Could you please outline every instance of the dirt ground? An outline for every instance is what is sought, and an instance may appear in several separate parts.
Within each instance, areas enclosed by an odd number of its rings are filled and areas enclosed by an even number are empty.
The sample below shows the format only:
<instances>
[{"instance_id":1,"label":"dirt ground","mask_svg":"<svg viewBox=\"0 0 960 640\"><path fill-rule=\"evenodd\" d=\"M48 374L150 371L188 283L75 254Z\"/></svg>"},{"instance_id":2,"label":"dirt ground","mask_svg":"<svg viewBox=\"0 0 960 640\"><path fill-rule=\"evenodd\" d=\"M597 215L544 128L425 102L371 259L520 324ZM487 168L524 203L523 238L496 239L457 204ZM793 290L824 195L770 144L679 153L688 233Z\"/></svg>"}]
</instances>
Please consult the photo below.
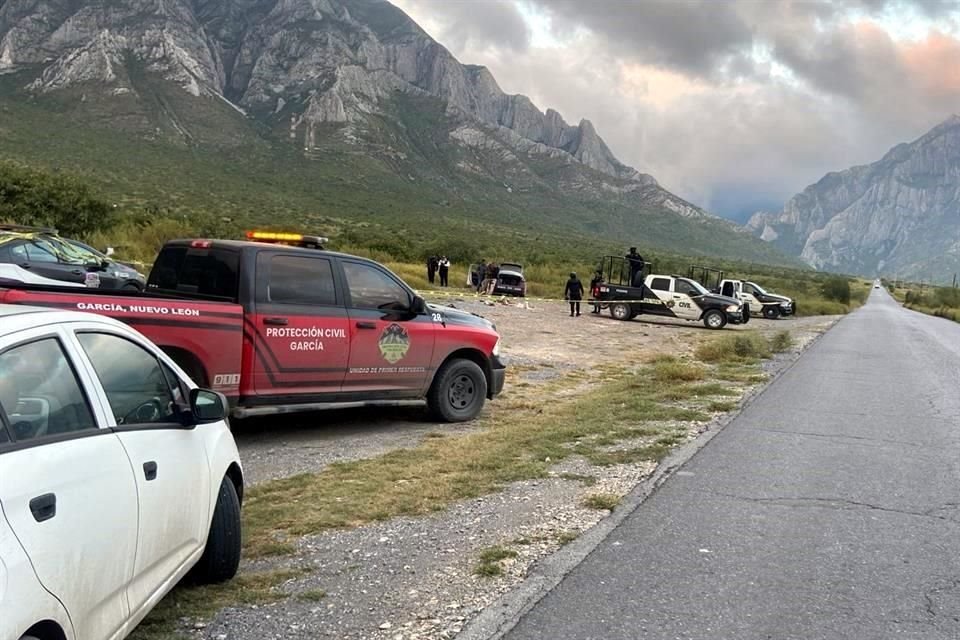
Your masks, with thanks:
<instances>
[{"instance_id":1,"label":"dirt ground","mask_svg":"<svg viewBox=\"0 0 960 640\"><path fill-rule=\"evenodd\" d=\"M604 518L607 512L584 507L582 499L591 494L625 495L657 467L650 461L599 468L575 457L554 468L549 478L514 483L501 493L461 502L442 512L420 518L397 518L381 523L304 537L294 557L246 562L240 570L249 572L290 566L307 572L279 587L290 597L272 604L227 607L211 622L182 621L189 636L212 640L313 639L327 637L344 639L439 640L454 638L477 613L520 582L535 563ZM506 408L517 393L548 403L546 382L574 372L596 372L602 367L638 363L659 353L690 354L700 342L719 335L697 324L666 320L618 322L605 315L570 318L564 305L544 303L516 306L452 300L454 306L486 316L498 325L510 371L504 397L487 405L485 415ZM249 483L323 469L332 462L372 457L402 447L414 447L432 432L463 433L480 428L479 424L450 425L431 423L420 410L401 410L386 414L374 411L323 413L248 422L238 425L236 436ZM747 327L767 333L790 330L795 347L764 367L769 370L788 365L810 342L837 321L833 316L770 321L754 320ZM494 544L508 548L516 555L500 562L504 574L487 578L474 573L480 553ZM591 486L575 479L586 474L596 479ZM691 437L709 427L699 424L691 432ZM743 327L730 327L724 331L743 331Z\"/></svg>"},{"instance_id":2,"label":"dirt ground","mask_svg":"<svg viewBox=\"0 0 960 640\"><path fill-rule=\"evenodd\" d=\"M568 306L558 303L517 303L488 305L474 299L453 299L444 302L462 310L480 314L494 322L503 337L502 351L508 364L509 381L522 381L534 385L578 370L587 372L604 365L616 366L642 362L654 354L667 353L680 356L692 353L700 342L730 331L758 330L767 334L786 329L794 333L834 322L834 317L791 318L772 321L754 319L745 326L729 326L720 332L708 330L703 325L677 320L640 318L627 322L615 321L605 312L597 317L587 312L579 318L568 316ZM235 425L235 433L248 484L318 470L333 462L372 457L398 448L415 446L429 433L440 430L449 435L478 428L476 424L447 425L429 421L423 410L414 409L392 409L318 413L250 420ZM485 409L485 414L496 410L498 402L494 400ZM508 383L505 394L518 393Z\"/></svg>"}]
</instances>

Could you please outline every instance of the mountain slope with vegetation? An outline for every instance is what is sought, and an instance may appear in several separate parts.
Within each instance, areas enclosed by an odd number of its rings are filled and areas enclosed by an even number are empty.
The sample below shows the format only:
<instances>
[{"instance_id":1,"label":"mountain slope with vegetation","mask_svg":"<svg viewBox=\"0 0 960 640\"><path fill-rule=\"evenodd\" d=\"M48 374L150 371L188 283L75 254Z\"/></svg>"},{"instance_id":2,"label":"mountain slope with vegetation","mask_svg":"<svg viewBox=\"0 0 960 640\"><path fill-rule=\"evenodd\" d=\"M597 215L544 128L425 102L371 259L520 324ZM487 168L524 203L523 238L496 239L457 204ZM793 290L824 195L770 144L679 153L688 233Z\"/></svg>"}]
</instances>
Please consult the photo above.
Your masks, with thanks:
<instances>
[{"instance_id":1,"label":"mountain slope with vegetation","mask_svg":"<svg viewBox=\"0 0 960 640\"><path fill-rule=\"evenodd\" d=\"M690 254L716 255L770 263L789 262L778 250L666 191L652 178L620 163L587 120L571 126L555 111L540 112L526 97L503 93L487 69L463 65L398 9L380 0L126 0L88 3L9 0L0 6L0 157L81 174L118 204L118 211L182 218L201 214L242 224L276 224L346 235L349 243L377 244L390 237L404 253L405 236L469 245L478 252L496 239L507 246L516 234L560 248L564 238L578 237L573 254L609 241Z\"/></svg>"}]
</instances>

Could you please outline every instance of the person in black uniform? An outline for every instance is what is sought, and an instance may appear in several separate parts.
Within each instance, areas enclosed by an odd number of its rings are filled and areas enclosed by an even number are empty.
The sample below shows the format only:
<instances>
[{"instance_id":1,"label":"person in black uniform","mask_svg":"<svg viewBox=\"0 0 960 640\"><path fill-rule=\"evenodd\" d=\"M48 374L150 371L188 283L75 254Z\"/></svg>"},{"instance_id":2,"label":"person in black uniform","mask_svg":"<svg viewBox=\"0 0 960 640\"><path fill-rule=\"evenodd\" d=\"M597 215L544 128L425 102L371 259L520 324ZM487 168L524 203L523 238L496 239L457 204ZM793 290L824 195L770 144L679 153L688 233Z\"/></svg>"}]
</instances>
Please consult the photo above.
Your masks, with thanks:
<instances>
[{"instance_id":1,"label":"person in black uniform","mask_svg":"<svg viewBox=\"0 0 960 640\"><path fill-rule=\"evenodd\" d=\"M444 255L440 257L438 264L438 271L441 287L448 287L448 279L450 263L446 256Z\"/></svg>"},{"instance_id":2,"label":"person in black uniform","mask_svg":"<svg viewBox=\"0 0 960 640\"><path fill-rule=\"evenodd\" d=\"M592 313L597 314L601 314L601 304L596 299L599 293L598 290L600 284L604 282L604 279L601 271L597 270L594 274L590 282L591 297L593 298L593 309Z\"/></svg>"},{"instance_id":3,"label":"person in black uniform","mask_svg":"<svg viewBox=\"0 0 960 640\"><path fill-rule=\"evenodd\" d=\"M427 270L428 280L430 284L435 284L435 276L437 271L438 265L438 258L434 255L430 255L427 260Z\"/></svg>"},{"instance_id":4,"label":"person in black uniform","mask_svg":"<svg viewBox=\"0 0 960 640\"><path fill-rule=\"evenodd\" d=\"M642 274L645 263L642 255L638 254L636 247L631 247L625 257L629 265L630 271L630 286L639 286L637 282L636 282L638 274Z\"/></svg>"},{"instance_id":5,"label":"person in black uniform","mask_svg":"<svg viewBox=\"0 0 960 640\"><path fill-rule=\"evenodd\" d=\"M584 288L577 276L576 272L571 272L570 277L566 284L564 295L565 300L569 301L570 305L570 316L580 316L580 302L582 299Z\"/></svg>"}]
</instances>

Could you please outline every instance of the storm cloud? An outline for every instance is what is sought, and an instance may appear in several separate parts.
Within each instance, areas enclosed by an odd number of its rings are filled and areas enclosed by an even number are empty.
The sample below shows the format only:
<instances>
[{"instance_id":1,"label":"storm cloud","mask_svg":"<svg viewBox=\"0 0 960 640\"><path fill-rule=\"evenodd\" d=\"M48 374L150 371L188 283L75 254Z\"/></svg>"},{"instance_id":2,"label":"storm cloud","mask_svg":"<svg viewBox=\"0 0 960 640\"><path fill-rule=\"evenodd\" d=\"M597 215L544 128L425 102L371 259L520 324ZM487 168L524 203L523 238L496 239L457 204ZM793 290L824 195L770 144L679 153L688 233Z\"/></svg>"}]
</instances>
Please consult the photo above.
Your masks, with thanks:
<instances>
[{"instance_id":1,"label":"storm cloud","mask_svg":"<svg viewBox=\"0 0 960 640\"><path fill-rule=\"evenodd\" d=\"M949 0L395 0L398 4L463 62L488 66L505 91L529 95L541 108L554 107L572 122L588 117L621 160L657 177L667 188L721 214L740 215L746 208L777 205L830 171L874 161L894 145L916 138L960 108L960 2Z\"/></svg>"}]
</instances>

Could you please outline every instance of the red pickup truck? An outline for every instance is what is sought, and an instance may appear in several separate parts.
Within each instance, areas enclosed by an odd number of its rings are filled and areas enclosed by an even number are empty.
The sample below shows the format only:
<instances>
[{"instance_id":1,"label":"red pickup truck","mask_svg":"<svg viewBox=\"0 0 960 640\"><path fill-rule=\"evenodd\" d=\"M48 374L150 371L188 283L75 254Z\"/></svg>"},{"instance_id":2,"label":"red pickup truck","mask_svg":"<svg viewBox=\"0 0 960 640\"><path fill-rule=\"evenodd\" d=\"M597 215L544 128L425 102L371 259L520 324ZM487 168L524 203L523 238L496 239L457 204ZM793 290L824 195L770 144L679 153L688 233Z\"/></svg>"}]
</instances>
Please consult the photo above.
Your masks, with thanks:
<instances>
[{"instance_id":1,"label":"red pickup truck","mask_svg":"<svg viewBox=\"0 0 960 640\"><path fill-rule=\"evenodd\" d=\"M402 406L426 403L438 418L450 422L470 420L503 388L506 368L499 357L500 338L492 322L461 310L428 304L387 268L368 259L321 250L316 238L286 234L270 234L280 245L261 241L179 240L168 242L157 257L143 294L6 284L0 291L0 302L79 310L110 316L134 326L168 353L199 385L220 391L230 399L235 417L360 406Z\"/></svg>"}]
</instances>

